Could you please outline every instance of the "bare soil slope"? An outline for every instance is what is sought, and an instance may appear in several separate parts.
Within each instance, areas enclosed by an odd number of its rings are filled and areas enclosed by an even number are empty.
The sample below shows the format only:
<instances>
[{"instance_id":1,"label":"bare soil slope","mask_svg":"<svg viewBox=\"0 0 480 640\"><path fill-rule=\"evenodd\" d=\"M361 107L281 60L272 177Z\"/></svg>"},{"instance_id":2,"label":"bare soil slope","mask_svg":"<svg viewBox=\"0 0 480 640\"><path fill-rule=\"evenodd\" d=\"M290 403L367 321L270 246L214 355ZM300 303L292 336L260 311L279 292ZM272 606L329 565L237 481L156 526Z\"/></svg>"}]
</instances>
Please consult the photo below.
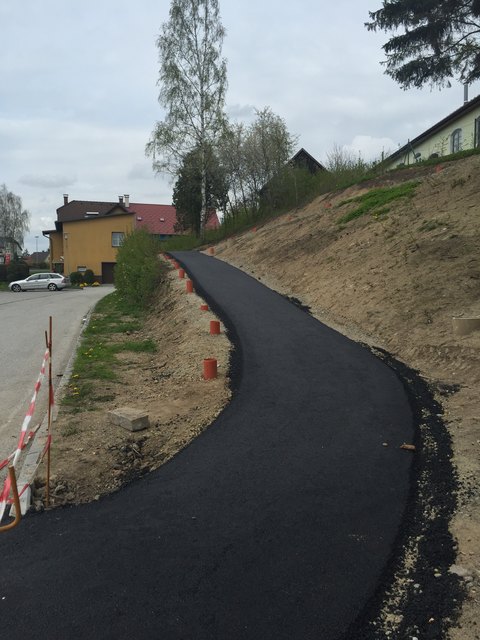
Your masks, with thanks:
<instances>
[{"instance_id":1,"label":"bare soil slope","mask_svg":"<svg viewBox=\"0 0 480 640\"><path fill-rule=\"evenodd\" d=\"M454 457L461 485L457 514L451 526L458 543L458 571L464 575L468 593L460 628L452 630L451 636L454 640L480 638L475 622L480 619L480 493L478 479L480 475L480 331L461 337L453 335L452 316L480 316L480 157L476 156L434 168L397 172L386 178L320 197L310 204L216 246L216 256L237 266L283 294L296 298L309 307L314 316L352 338L382 348L421 373L439 393L438 399L445 409L444 418L453 439ZM377 210L344 224L338 224L340 218L359 205L348 201L378 186L388 186L412 180L419 181L414 197L398 199L388 205L389 212Z\"/></svg>"},{"instance_id":2,"label":"bare soil slope","mask_svg":"<svg viewBox=\"0 0 480 640\"><path fill-rule=\"evenodd\" d=\"M241 268L274 289L309 306L314 316L355 340L381 347L419 372L438 392L438 399L444 409L444 419L451 434L461 486L456 517L450 527L459 544L456 570L464 577L468 595L459 628L452 629L451 640L471 640L480 638L476 625L480 617L480 493L478 479L480 475L480 332L457 338L452 332L452 316L480 316L480 235L477 228L480 215L480 156L434 168L407 170L318 199L308 205L216 246L216 256ZM53 503L58 505L91 500L160 465L214 420L229 398L227 374L229 347L227 338L208 336L209 314L200 313L198 297L184 294L184 283L172 272L170 292L164 297L142 333L158 342L158 353L126 356L118 382L101 384L98 393L109 399L97 410L72 415L61 408L55 427L53 459ZM358 205L347 201L378 186L387 186L418 179L415 197L396 200L388 205L389 211L378 212L338 225L338 220ZM106 411L124 405L149 411L152 428L132 435L109 423ZM207 383L201 379L201 362L204 357L219 358L220 379ZM45 490L39 487L37 501Z\"/></svg>"}]
</instances>

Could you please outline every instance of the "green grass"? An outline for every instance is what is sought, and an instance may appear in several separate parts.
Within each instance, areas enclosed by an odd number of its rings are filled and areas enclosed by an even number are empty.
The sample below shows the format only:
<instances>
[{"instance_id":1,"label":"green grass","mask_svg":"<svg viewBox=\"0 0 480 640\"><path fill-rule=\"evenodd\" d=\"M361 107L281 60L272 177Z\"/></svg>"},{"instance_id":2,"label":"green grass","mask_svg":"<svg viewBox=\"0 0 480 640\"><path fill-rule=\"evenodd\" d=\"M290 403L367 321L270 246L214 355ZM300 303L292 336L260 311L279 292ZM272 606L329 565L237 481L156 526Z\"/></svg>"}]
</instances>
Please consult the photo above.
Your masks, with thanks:
<instances>
[{"instance_id":1,"label":"green grass","mask_svg":"<svg viewBox=\"0 0 480 640\"><path fill-rule=\"evenodd\" d=\"M157 348L155 342L150 339L135 340L134 335L142 326L144 314L132 305L126 305L115 292L99 301L83 334L80 345L77 351L70 381L62 403L70 408L74 413L79 411L93 409L96 402L104 402L106 396L95 395L95 381L114 381L118 379L118 367L122 365L116 355L123 352L144 353L155 353Z\"/></svg>"},{"instance_id":2,"label":"green grass","mask_svg":"<svg viewBox=\"0 0 480 640\"><path fill-rule=\"evenodd\" d=\"M356 208L338 219L337 224L343 224L367 214L371 214L377 218L388 213L389 208L385 206L395 200L402 198L410 198L414 196L416 188L419 184L418 180L413 182L408 182L390 187L383 187L372 189L363 195L343 201L338 205L339 207L350 203L355 203L359 205Z\"/></svg>"},{"instance_id":3,"label":"green grass","mask_svg":"<svg viewBox=\"0 0 480 640\"><path fill-rule=\"evenodd\" d=\"M140 342L129 341L115 346L117 346L117 353L121 351L126 351L140 353L154 353L157 351L157 347L153 340L148 339Z\"/></svg>"}]
</instances>

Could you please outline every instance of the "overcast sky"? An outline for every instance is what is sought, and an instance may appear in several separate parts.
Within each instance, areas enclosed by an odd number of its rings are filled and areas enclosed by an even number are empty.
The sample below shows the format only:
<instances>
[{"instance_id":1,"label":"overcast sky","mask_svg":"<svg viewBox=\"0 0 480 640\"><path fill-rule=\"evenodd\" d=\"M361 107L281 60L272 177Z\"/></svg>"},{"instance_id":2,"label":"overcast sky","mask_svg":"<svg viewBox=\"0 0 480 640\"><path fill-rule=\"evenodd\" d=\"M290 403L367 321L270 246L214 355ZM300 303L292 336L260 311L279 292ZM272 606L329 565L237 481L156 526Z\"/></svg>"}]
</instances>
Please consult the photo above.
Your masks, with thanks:
<instances>
[{"instance_id":1,"label":"overcast sky","mask_svg":"<svg viewBox=\"0 0 480 640\"><path fill-rule=\"evenodd\" d=\"M0 1L0 22L3 31L0 52L0 182L22 198L24 207L31 212L30 230L24 244L30 252L49 248L41 231L53 228L57 208L63 204L62 194L68 192L70 199L115 201L120 194L129 193L132 202L171 204L172 187L167 178L155 176L143 151L156 121L164 118L157 100L158 52L155 43L162 24L167 20L170 3L166 0L82 0L24 0L17 2ZM402 91L383 71L381 46L386 40L385 34L373 34L364 29L369 10L379 9L382 0L338 0L334 2L307 0L286 3L270 0L220 0L221 15L227 34L223 45L228 71L227 112L232 120L250 121L255 110L268 106L285 120L290 131L299 137L298 144L323 163L334 145L344 146L368 159L393 151L463 104L463 88L455 82L450 89ZM470 88L470 98L480 93L478 85Z\"/></svg>"}]
</instances>

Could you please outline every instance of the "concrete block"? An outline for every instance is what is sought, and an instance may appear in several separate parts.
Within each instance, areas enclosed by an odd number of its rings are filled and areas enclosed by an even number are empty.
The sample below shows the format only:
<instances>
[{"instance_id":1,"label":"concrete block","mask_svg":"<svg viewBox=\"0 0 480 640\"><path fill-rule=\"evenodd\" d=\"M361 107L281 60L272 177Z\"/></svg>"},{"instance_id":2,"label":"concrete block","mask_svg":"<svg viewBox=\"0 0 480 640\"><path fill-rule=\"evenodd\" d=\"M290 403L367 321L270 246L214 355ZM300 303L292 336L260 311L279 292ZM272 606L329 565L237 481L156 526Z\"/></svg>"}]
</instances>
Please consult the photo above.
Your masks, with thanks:
<instances>
[{"instance_id":1,"label":"concrete block","mask_svg":"<svg viewBox=\"0 0 480 640\"><path fill-rule=\"evenodd\" d=\"M108 412L110 422L132 432L143 430L149 427L149 418L148 414L140 410L127 407L122 407Z\"/></svg>"}]
</instances>

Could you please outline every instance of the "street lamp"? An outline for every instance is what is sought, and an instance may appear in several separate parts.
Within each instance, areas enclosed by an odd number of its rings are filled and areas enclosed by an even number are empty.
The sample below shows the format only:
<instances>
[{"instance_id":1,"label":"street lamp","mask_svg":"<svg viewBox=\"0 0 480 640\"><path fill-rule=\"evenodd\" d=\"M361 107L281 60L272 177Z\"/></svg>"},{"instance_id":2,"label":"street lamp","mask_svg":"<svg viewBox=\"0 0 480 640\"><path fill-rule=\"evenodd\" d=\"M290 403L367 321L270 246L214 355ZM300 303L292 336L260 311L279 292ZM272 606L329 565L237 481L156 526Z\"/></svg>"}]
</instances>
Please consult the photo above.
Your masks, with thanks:
<instances>
[{"instance_id":1,"label":"street lamp","mask_svg":"<svg viewBox=\"0 0 480 640\"><path fill-rule=\"evenodd\" d=\"M35 236L36 244L36 260L38 263L38 240L39 236L37 235Z\"/></svg>"}]
</instances>

